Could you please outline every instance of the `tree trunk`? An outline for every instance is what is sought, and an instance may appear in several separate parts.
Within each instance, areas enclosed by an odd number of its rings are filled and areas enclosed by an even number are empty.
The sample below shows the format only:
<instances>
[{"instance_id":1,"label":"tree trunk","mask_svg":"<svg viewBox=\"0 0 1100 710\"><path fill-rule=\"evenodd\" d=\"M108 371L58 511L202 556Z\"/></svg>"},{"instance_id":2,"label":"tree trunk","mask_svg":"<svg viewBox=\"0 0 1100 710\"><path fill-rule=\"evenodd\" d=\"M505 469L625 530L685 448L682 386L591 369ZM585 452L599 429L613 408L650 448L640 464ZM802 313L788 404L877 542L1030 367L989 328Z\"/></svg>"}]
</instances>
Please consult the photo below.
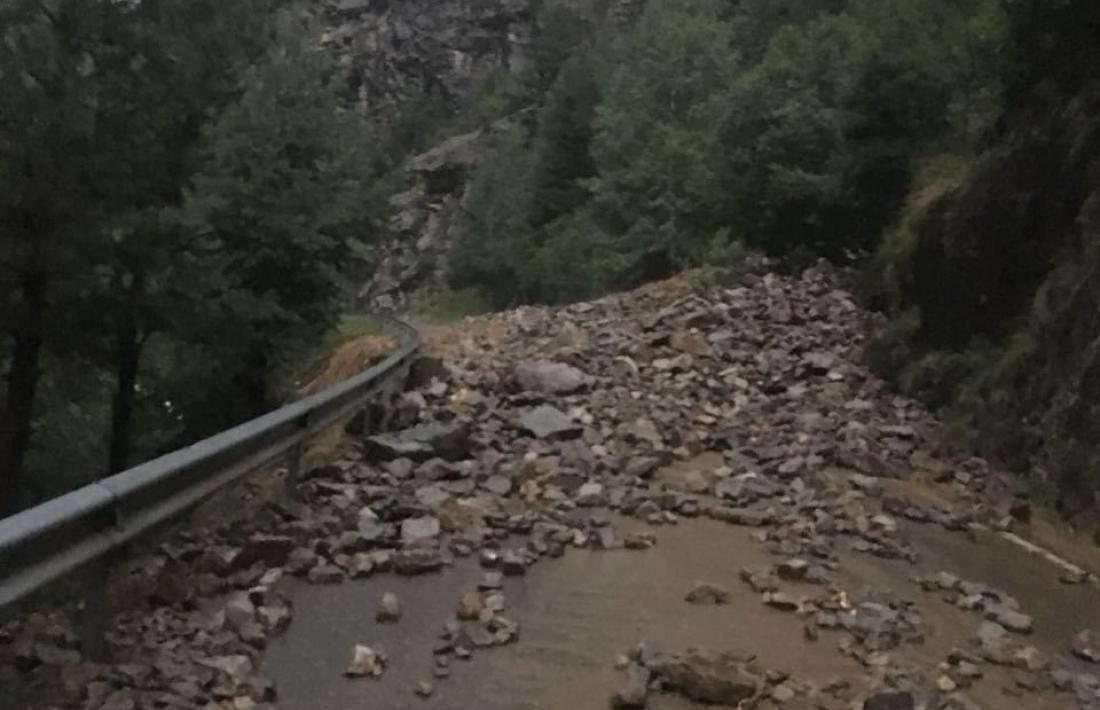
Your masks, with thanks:
<instances>
[{"instance_id":1,"label":"tree trunk","mask_svg":"<svg viewBox=\"0 0 1100 710\"><path fill-rule=\"evenodd\" d=\"M46 289L46 278L40 267L40 252L35 248L31 263L21 282L11 335L13 346L10 368L8 373L4 412L0 420L0 514L11 514L16 508L26 455L29 448L33 424L34 407L40 375L39 365L43 340L43 325Z\"/></svg>"},{"instance_id":2,"label":"tree trunk","mask_svg":"<svg viewBox=\"0 0 1100 710\"><path fill-rule=\"evenodd\" d=\"M116 388L112 404L112 422L109 451L108 472L115 473L126 469L130 458L133 434L133 420L136 398L136 387L144 341L138 327L135 310L137 302L143 295L143 278L135 276L125 305L116 322L115 352Z\"/></svg>"}]
</instances>

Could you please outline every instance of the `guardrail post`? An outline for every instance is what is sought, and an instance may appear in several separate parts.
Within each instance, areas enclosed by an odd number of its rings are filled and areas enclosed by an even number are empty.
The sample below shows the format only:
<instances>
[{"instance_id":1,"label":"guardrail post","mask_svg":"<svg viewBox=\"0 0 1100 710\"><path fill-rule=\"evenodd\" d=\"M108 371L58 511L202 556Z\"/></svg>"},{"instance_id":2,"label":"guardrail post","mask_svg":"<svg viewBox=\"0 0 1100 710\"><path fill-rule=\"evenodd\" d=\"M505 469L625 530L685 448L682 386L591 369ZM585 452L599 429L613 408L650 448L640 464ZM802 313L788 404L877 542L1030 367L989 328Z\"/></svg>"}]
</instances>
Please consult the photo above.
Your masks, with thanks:
<instances>
[{"instance_id":1,"label":"guardrail post","mask_svg":"<svg viewBox=\"0 0 1100 710\"><path fill-rule=\"evenodd\" d=\"M304 448L305 437L309 427L308 417L304 416L297 422L301 432L297 440L288 452L288 463L286 479L286 487L288 495L294 499L298 498L298 487L301 476L301 465Z\"/></svg>"},{"instance_id":2,"label":"guardrail post","mask_svg":"<svg viewBox=\"0 0 1100 710\"><path fill-rule=\"evenodd\" d=\"M82 575L83 595L83 605L78 617L78 633L84 660L99 663L107 663L110 659L110 648L105 635L111 618L107 590L109 579L110 561L108 556L96 560L89 564Z\"/></svg>"},{"instance_id":3,"label":"guardrail post","mask_svg":"<svg viewBox=\"0 0 1100 710\"><path fill-rule=\"evenodd\" d=\"M288 462L286 480L286 489L289 496L294 499L298 499L298 486L301 474L300 472L303 449L303 442L299 441L290 448L288 455Z\"/></svg>"}]
</instances>

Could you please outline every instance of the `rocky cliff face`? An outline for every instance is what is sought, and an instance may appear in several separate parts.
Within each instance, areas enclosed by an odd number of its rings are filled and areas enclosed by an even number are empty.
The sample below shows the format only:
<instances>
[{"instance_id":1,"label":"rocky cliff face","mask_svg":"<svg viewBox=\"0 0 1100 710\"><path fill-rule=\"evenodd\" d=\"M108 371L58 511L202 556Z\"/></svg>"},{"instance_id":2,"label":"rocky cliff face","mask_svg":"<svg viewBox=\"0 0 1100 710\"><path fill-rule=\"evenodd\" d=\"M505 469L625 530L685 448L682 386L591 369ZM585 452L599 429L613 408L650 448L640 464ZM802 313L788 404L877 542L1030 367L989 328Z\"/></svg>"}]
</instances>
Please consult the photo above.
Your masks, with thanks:
<instances>
[{"instance_id":1,"label":"rocky cliff face","mask_svg":"<svg viewBox=\"0 0 1100 710\"><path fill-rule=\"evenodd\" d=\"M373 271L359 294L360 301L370 308L388 310L402 308L411 294L419 289L436 287L444 283L448 252L462 228L463 205L470 177L492 151L492 145L499 132L508 130L509 124L501 122L492 127L457 136L409 160L405 167L406 189L390 199L390 217L387 233L375 249Z\"/></svg>"},{"instance_id":2,"label":"rocky cliff face","mask_svg":"<svg viewBox=\"0 0 1100 710\"><path fill-rule=\"evenodd\" d=\"M350 101L365 115L385 115L404 101L428 95L440 100L453 110L461 107L481 83L496 72L520 69L539 32L539 15L542 10L564 7L598 26L619 27L632 23L644 11L646 0L326 0L324 44L337 55ZM375 251L371 274L358 295L364 304L376 308L402 308L411 292L442 285L449 248L462 228L462 206L469 178L491 152L497 135L523 117L515 117L485 129L454 137L405 163L405 189L391 199L389 228Z\"/></svg>"},{"instance_id":3,"label":"rocky cliff face","mask_svg":"<svg viewBox=\"0 0 1100 710\"><path fill-rule=\"evenodd\" d=\"M453 107L480 81L497 70L515 68L532 40L537 0L330 0L324 9L328 26L324 39L326 46L337 52L351 99L366 113L376 113L402 100L427 93L438 97Z\"/></svg>"}]
</instances>

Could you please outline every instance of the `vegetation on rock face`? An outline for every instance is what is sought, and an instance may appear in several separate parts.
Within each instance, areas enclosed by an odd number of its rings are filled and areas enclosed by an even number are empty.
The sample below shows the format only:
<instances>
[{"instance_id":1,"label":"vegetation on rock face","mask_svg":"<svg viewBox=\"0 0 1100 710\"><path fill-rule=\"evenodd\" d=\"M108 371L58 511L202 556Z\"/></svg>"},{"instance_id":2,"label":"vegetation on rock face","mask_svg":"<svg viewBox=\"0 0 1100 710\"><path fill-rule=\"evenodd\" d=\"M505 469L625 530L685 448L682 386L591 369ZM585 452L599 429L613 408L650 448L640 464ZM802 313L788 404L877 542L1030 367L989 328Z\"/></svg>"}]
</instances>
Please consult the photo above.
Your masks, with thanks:
<instances>
[{"instance_id":1,"label":"vegetation on rock face","mask_svg":"<svg viewBox=\"0 0 1100 710\"><path fill-rule=\"evenodd\" d=\"M623 31L597 33L573 50L552 85L533 99L540 119L503 145L498 160L477 177L468 236L455 252L451 272L455 286L479 285L496 304L528 301L557 302L629 286L688 266L711 263L735 241L785 258L841 257L873 249L902 206L921 157L969 141L993 113L1000 14L995 0L784 3L650 0L638 21Z\"/></svg>"},{"instance_id":2,"label":"vegetation on rock face","mask_svg":"<svg viewBox=\"0 0 1100 710\"><path fill-rule=\"evenodd\" d=\"M904 228L888 236L878 254L879 293L895 313L905 313L871 350L879 365L911 392L943 404L967 442L1028 472L1062 512L1073 516L1097 503L1100 417L1100 364L1097 347L1100 336L1100 183L1100 85L1094 69L1100 59L1100 6L1079 0L1019 1L1006 4L1011 27L1005 44L1003 113L976 160L906 217Z\"/></svg>"},{"instance_id":3,"label":"vegetation on rock face","mask_svg":"<svg viewBox=\"0 0 1100 710\"><path fill-rule=\"evenodd\" d=\"M0 407L0 503L6 509L141 459L258 413L277 400L277 369L292 353L319 338L332 320L354 244L374 217L369 156L361 127L341 113L336 93L327 86L329 67L315 47L317 33L300 11L275 0L110 3L90 0L11 1L0 10L0 319L0 358L7 375Z\"/></svg>"}]
</instances>

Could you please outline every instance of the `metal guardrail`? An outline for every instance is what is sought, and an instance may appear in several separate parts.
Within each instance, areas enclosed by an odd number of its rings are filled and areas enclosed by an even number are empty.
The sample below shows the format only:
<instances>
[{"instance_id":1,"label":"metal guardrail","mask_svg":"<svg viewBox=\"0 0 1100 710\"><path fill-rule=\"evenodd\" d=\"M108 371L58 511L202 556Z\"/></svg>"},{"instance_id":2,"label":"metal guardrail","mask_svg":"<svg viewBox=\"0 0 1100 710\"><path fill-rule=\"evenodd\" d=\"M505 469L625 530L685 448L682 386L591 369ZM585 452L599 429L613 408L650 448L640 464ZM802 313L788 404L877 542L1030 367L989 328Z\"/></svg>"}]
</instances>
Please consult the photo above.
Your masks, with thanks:
<instances>
[{"instance_id":1,"label":"metal guardrail","mask_svg":"<svg viewBox=\"0 0 1100 710\"><path fill-rule=\"evenodd\" d=\"M110 553L190 509L220 489L280 456L289 455L289 484L295 483L302 443L311 436L352 413L407 370L421 342L414 328L389 316L380 316L384 330L396 335L399 348L384 361L339 384L209 438L51 500L0 521L0 610L46 585L83 568L93 568L85 592L85 615L91 623L101 623L102 600L89 596L102 592L106 577L105 560ZM85 633L85 647L98 641Z\"/></svg>"}]
</instances>

